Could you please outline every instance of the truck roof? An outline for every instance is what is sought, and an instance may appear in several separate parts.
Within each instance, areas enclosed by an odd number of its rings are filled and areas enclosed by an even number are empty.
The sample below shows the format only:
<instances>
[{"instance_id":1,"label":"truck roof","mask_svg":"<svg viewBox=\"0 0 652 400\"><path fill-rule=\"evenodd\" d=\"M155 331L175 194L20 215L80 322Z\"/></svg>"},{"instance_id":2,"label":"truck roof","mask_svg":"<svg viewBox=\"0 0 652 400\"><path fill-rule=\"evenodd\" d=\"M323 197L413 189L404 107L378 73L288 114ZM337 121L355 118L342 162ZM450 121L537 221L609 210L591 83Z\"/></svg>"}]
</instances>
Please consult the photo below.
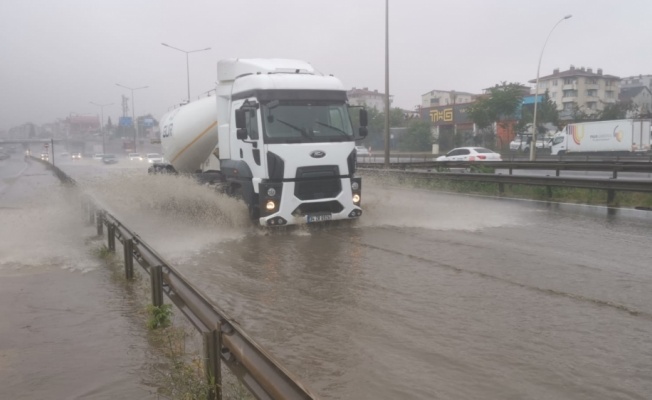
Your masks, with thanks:
<instances>
[{"instance_id":1,"label":"truck roof","mask_svg":"<svg viewBox=\"0 0 652 400\"><path fill-rule=\"evenodd\" d=\"M313 75L317 73L313 66L307 62L301 60L287 59L226 59L218 61L217 70L218 80L222 82L227 81L232 81L241 76L252 74L294 73L303 74L309 74Z\"/></svg>"}]
</instances>

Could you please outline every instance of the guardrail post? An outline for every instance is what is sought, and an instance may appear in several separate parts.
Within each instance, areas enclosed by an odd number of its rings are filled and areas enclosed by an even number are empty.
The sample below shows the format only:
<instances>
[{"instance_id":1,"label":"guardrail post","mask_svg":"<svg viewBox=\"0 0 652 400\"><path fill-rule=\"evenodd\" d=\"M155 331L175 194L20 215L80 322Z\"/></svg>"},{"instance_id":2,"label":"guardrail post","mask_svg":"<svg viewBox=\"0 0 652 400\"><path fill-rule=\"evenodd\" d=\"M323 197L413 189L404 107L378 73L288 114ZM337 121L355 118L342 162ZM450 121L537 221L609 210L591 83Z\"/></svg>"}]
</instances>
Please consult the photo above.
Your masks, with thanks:
<instances>
[{"instance_id":1,"label":"guardrail post","mask_svg":"<svg viewBox=\"0 0 652 400\"><path fill-rule=\"evenodd\" d=\"M134 276L133 261L133 240L125 238L123 242L124 257L125 269L125 276L127 280L133 280Z\"/></svg>"},{"instance_id":2,"label":"guardrail post","mask_svg":"<svg viewBox=\"0 0 652 400\"><path fill-rule=\"evenodd\" d=\"M612 177L613 179L617 179L617 171L615 168L613 171Z\"/></svg>"},{"instance_id":3,"label":"guardrail post","mask_svg":"<svg viewBox=\"0 0 652 400\"><path fill-rule=\"evenodd\" d=\"M111 223L107 225L108 246L108 248L110 252L115 253L115 225Z\"/></svg>"},{"instance_id":4,"label":"guardrail post","mask_svg":"<svg viewBox=\"0 0 652 400\"><path fill-rule=\"evenodd\" d=\"M150 276L152 296L152 304L157 307L163 306L163 287L162 270L162 266L159 265L155 266L150 266Z\"/></svg>"},{"instance_id":5,"label":"guardrail post","mask_svg":"<svg viewBox=\"0 0 652 400\"><path fill-rule=\"evenodd\" d=\"M211 387L208 396L209 400L222 400L222 384L220 351L221 347L220 332L216 330L203 333L204 353L204 369L206 372L206 378Z\"/></svg>"},{"instance_id":6,"label":"guardrail post","mask_svg":"<svg viewBox=\"0 0 652 400\"><path fill-rule=\"evenodd\" d=\"M607 206L610 206L614 204L615 202L615 198L616 194L615 190L610 189L608 190L607 191Z\"/></svg>"},{"instance_id":7,"label":"guardrail post","mask_svg":"<svg viewBox=\"0 0 652 400\"><path fill-rule=\"evenodd\" d=\"M88 209L89 225L93 225L95 222L95 208L93 204L89 202Z\"/></svg>"},{"instance_id":8,"label":"guardrail post","mask_svg":"<svg viewBox=\"0 0 652 400\"><path fill-rule=\"evenodd\" d=\"M97 234L98 236L102 236L103 234L103 212L100 210L99 209L96 213L96 220Z\"/></svg>"}]
</instances>

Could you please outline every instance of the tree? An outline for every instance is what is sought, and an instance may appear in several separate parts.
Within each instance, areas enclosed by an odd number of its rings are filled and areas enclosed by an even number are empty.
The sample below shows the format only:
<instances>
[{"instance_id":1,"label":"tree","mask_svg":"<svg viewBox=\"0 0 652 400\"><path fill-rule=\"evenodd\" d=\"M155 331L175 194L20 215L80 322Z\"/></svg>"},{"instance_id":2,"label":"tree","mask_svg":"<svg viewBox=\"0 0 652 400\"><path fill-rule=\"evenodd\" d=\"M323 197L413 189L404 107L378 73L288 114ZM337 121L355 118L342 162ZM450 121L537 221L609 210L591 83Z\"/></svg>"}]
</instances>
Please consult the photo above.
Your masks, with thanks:
<instances>
[{"instance_id":1,"label":"tree","mask_svg":"<svg viewBox=\"0 0 652 400\"><path fill-rule=\"evenodd\" d=\"M541 125L549 123L559 127L559 115L556 104L550 97L547 89L537 107L537 135L541 134L545 134L545 128ZM517 130L520 132L525 131L527 126L533 122L533 107L523 108L521 115L521 118L517 126Z\"/></svg>"},{"instance_id":2,"label":"tree","mask_svg":"<svg viewBox=\"0 0 652 400\"><path fill-rule=\"evenodd\" d=\"M495 123L504 123L518 119L516 115L522 103L523 93L523 85L516 83L511 83L503 82L489 89L487 94L483 96L470 106L468 110L469 116L479 129L483 131L482 142L492 141L494 134L492 129L486 129L490 127Z\"/></svg>"},{"instance_id":3,"label":"tree","mask_svg":"<svg viewBox=\"0 0 652 400\"><path fill-rule=\"evenodd\" d=\"M430 151L432 147L432 139L431 122L427 120L417 119L408 120L407 127L407 132L400 137L398 145L399 150L404 151L410 151L414 152L421 151Z\"/></svg>"},{"instance_id":4,"label":"tree","mask_svg":"<svg viewBox=\"0 0 652 400\"><path fill-rule=\"evenodd\" d=\"M630 100L627 101L612 103L605 104L604 108L600 111L599 115L598 120L613 120L622 119L626 118L629 112L637 112L639 107Z\"/></svg>"}]
</instances>

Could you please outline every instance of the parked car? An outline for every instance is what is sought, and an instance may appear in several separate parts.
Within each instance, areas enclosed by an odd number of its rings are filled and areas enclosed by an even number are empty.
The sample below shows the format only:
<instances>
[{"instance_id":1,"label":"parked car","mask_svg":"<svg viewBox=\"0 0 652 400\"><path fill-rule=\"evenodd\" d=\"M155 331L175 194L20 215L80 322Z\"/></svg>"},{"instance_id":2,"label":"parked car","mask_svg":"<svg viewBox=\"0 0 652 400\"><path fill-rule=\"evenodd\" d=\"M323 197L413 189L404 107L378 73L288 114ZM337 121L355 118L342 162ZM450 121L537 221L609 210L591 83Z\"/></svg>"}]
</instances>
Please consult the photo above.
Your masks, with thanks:
<instances>
[{"instance_id":1,"label":"parked car","mask_svg":"<svg viewBox=\"0 0 652 400\"><path fill-rule=\"evenodd\" d=\"M129 153L128 156L129 160L132 161L142 161L143 159L142 155L138 153Z\"/></svg>"},{"instance_id":2,"label":"parked car","mask_svg":"<svg viewBox=\"0 0 652 400\"><path fill-rule=\"evenodd\" d=\"M355 148L357 156L363 156L361 157L370 156L370 153L366 147L362 146L355 146Z\"/></svg>"},{"instance_id":3,"label":"parked car","mask_svg":"<svg viewBox=\"0 0 652 400\"><path fill-rule=\"evenodd\" d=\"M147 153L146 157L148 162L149 163L153 164L154 163L158 163L163 162L163 158L160 154L156 153Z\"/></svg>"},{"instance_id":4,"label":"parked car","mask_svg":"<svg viewBox=\"0 0 652 400\"><path fill-rule=\"evenodd\" d=\"M95 160L102 160L104 155L105 154L97 153L92 156L92 158Z\"/></svg>"},{"instance_id":5,"label":"parked car","mask_svg":"<svg viewBox=\"0 0 652 400\"><path fill-rule=\"evenodd\" d=\"M111 154L104 154L102 158L102 162L105 164L114 164L118 162L117 158L115 155Z\"/></svg>"},{"instance_id":6,"label":"parked car","mask_svg":"<svg viewBox=\"0 0 652 400\"><path fill-rule=\"evenodd\" d=\"M445 155L437 157L436 161L502 161L500 154L488 149L480 147L463 147L459 148L456 148L450 151Z\"/></svg>"},{"instance_id":7,"label":"parked car","mask_svg":"<svg viewBox=\"0 0 652 400\"><path fill-rule=\"evenodd\" d=\"M78 152L76 153L72 153L71 158L73 160L78 160L82 159L82 153Z\"/></svg>"}]
</instances>

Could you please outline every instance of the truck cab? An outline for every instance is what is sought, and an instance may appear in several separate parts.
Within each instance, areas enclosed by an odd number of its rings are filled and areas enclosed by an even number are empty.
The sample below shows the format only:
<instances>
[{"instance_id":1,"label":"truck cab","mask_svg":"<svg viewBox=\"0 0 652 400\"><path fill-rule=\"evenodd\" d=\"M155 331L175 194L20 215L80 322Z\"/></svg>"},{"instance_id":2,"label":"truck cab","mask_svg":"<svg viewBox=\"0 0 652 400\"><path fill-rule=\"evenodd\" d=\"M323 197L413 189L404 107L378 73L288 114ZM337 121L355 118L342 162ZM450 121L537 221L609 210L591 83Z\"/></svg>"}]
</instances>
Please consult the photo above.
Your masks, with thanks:
<instances>
[{"instance_id":1,"label":"truck cab","mask_svg":"<svg viewBox=\"0 0 652 400\"><path fill-rule=\"evenodd\" d=\"M367 112L359 109L361 126L357 132L352 127L346 91L337 78L319 73L308 63L297 60L275 59L230 59L218 62L218 82L216 96L181 106L162 118L162 141L165 159L179 172L198 172L210 177L219 176L225 193L245 200L252 220L263 226L277 226L338 220L356 219L361 216L361 178L355 175L357 162L355 144L366 136Z\"/></svg>"}]
</instances>

